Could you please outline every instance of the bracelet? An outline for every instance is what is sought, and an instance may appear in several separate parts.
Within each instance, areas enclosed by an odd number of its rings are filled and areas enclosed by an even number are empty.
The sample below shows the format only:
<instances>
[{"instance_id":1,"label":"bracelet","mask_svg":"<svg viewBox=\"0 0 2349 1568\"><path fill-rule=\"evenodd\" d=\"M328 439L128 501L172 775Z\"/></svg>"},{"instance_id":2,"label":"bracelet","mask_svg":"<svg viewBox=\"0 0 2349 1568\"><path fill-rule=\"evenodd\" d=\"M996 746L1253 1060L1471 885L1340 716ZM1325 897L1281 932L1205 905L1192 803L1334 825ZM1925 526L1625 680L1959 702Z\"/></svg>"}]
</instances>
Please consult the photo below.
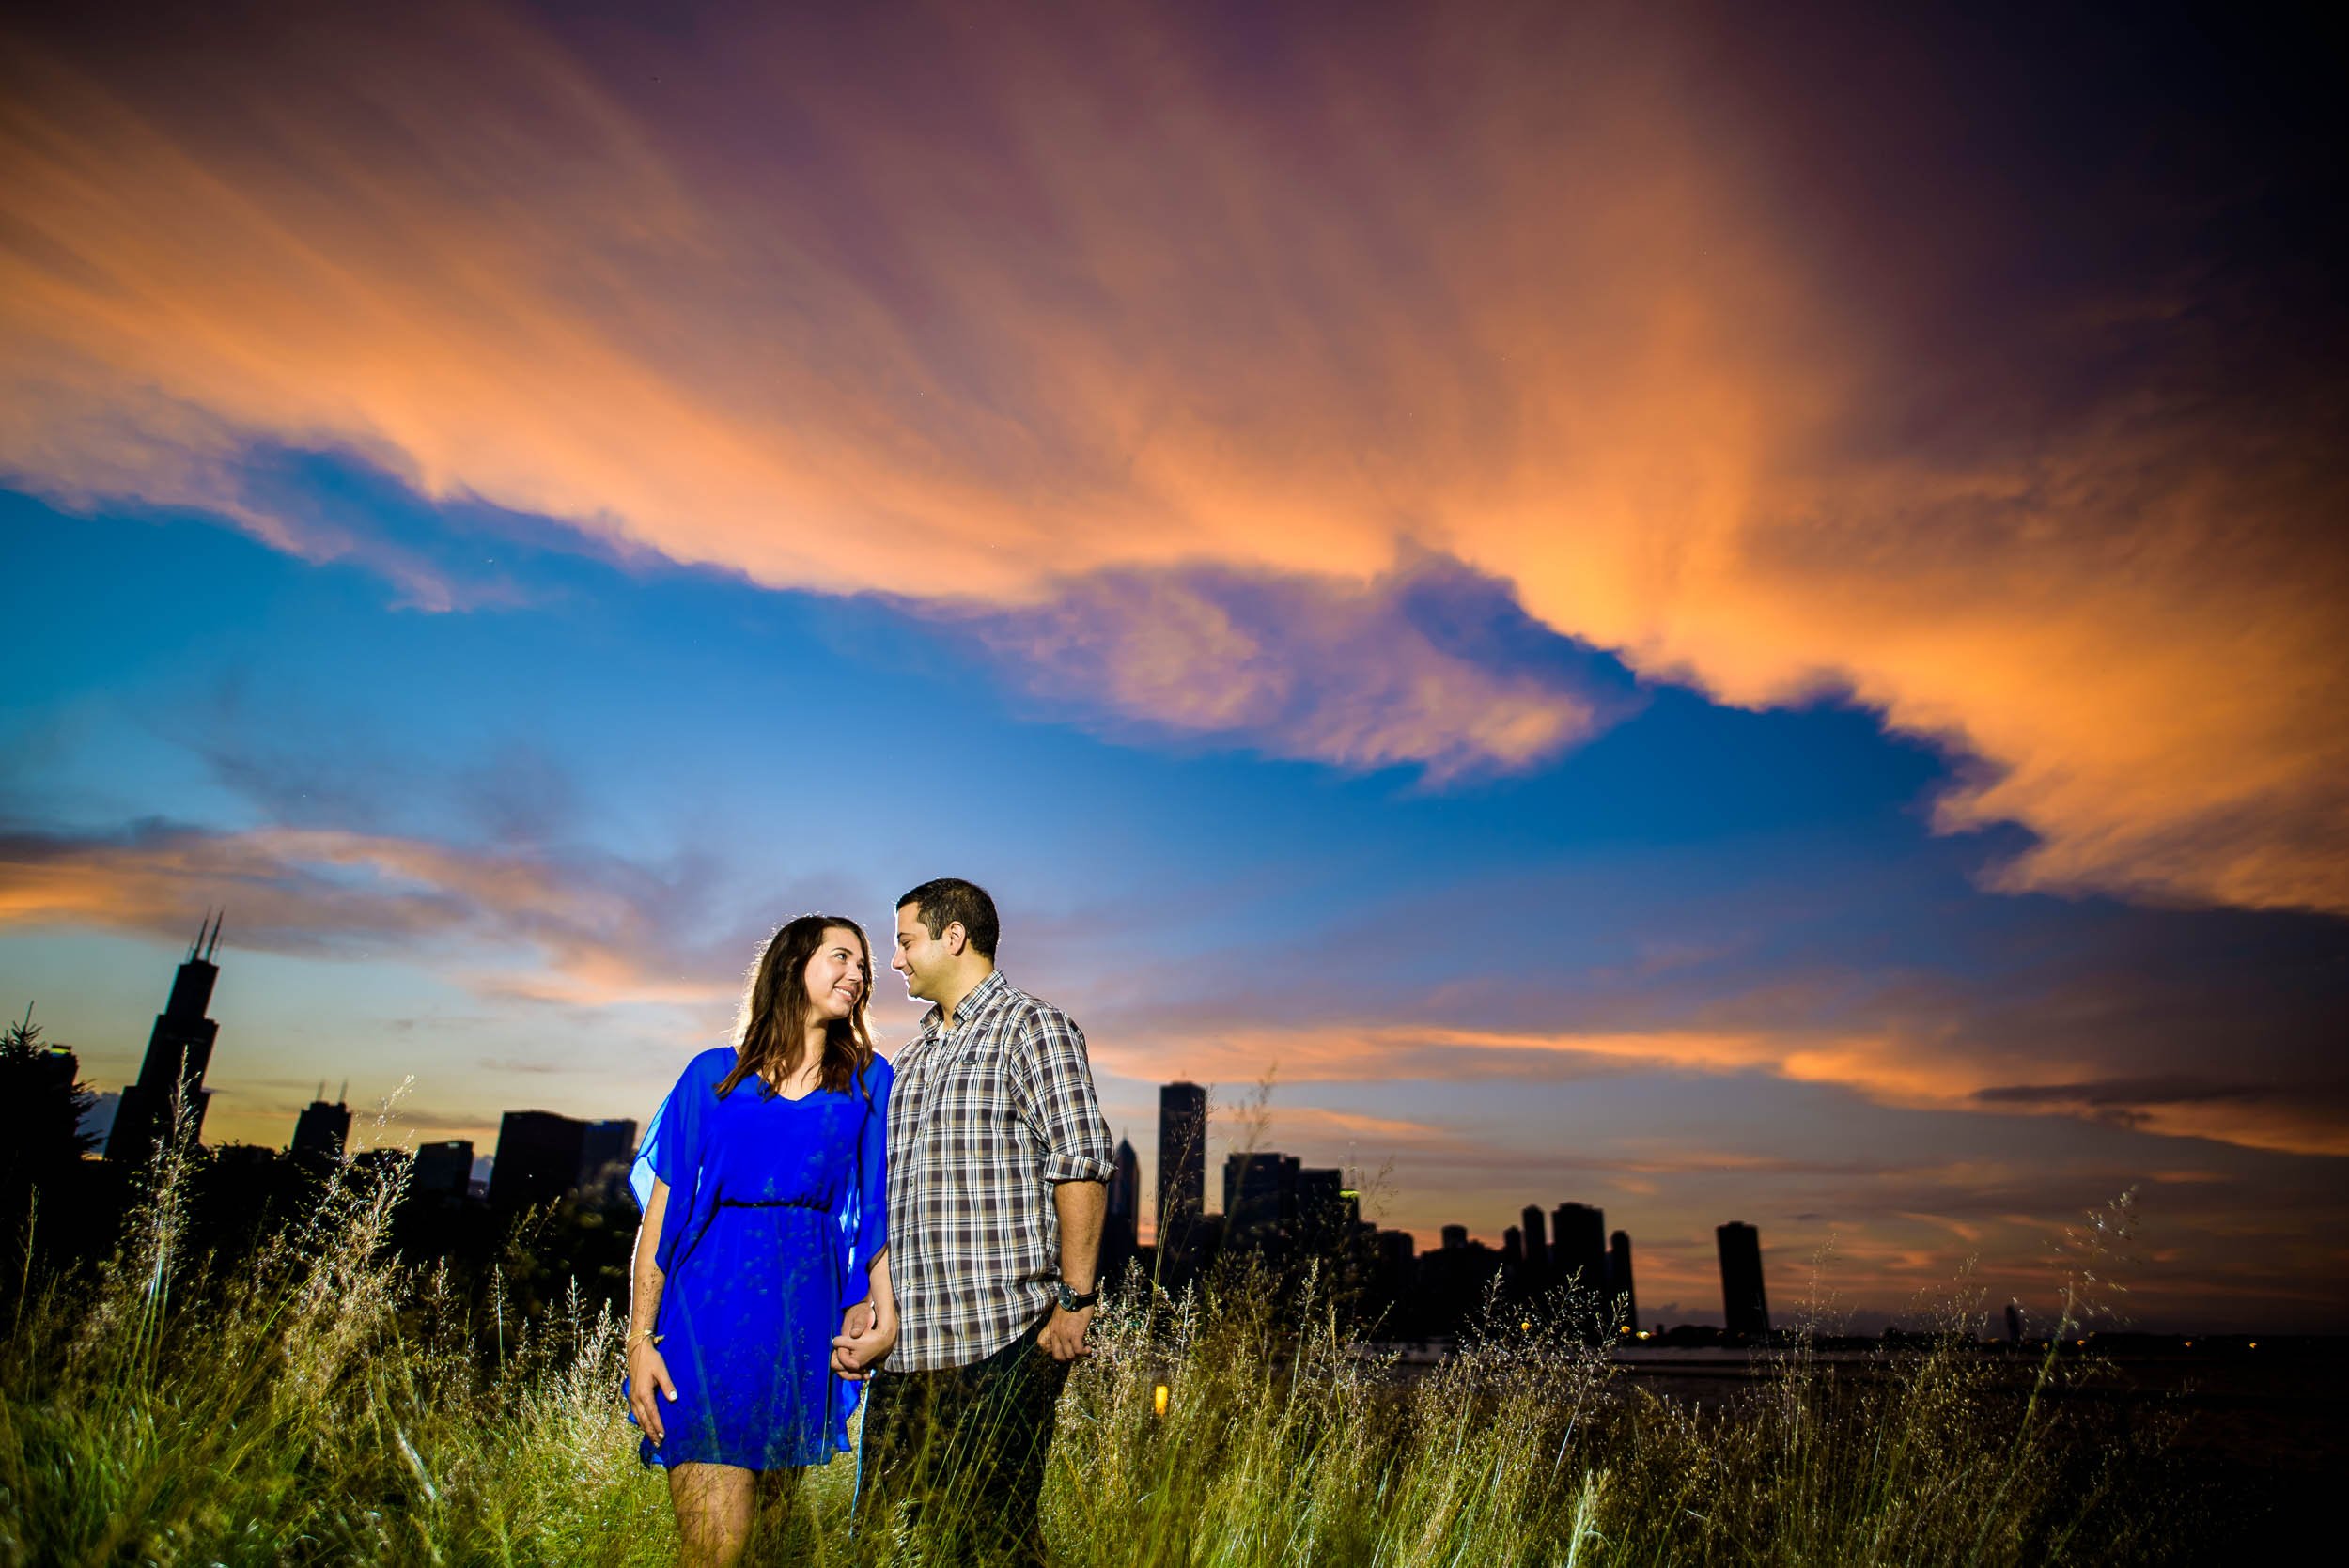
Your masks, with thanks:
<instances>
[{"instance_id":1,"label":"bracelet","mask_svg":"<svg viewBox=\"0 0 2349 1568\"><path fill-rule=\"evenodd\" d=\"M640 1339L656 1346L664 1336L659 1335L651 1327L631 1331L624 1344L624 1349L632 1349L634 1343Z\"/></svg>"}]
</instances>

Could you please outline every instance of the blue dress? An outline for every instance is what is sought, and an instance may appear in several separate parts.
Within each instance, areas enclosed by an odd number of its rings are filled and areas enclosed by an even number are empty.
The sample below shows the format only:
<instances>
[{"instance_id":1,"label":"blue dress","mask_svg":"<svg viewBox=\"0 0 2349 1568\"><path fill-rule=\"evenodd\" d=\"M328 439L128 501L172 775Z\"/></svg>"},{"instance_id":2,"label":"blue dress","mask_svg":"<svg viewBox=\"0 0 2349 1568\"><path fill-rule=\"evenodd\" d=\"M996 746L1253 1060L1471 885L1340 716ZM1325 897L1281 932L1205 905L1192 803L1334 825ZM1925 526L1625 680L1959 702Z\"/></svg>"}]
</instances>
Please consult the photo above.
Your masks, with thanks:
<instances>
[{"instance_id":1,"label":"blue dress","mask_svg":"<svg viewBox=\"0 0 2349 1568\"><path fill-rule=\"evenodd\" d=\"M655 1259L665 1279L654 1327L678 1398L661 1401L664 1441L639 1440L646 1464L712 1463L762 1470L823 1464L848 1447L847 1425L863 1387L831 1373L832 1344L847 1305L865 1297L869 1267L886 1244L885 1155L890 1064L878 1057L848 1093L817 1090L796 1101L767 1094L754 1075L720 1100L713 1089L734 1066L736 1051L723 1047L696 1056L657 1112L630 1176L641 1205L647 1202L655 1176L670 1191Z\"/></svg>"}]
</instances>

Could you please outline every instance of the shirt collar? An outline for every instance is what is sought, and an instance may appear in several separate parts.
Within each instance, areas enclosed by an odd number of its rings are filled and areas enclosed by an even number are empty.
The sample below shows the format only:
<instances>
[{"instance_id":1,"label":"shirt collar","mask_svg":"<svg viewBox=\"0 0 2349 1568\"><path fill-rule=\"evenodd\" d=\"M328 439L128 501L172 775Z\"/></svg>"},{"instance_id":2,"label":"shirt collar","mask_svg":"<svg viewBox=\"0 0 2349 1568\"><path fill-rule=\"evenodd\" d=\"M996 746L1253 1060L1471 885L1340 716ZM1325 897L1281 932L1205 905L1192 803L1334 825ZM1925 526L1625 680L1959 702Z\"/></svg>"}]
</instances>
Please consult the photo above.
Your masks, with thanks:
<instances>
[{"instance_id":1,"label":"shirt collar","mask_svg":"<svg viewBox=\"0 0 2349 1568\"><path fill-rule=\"evenodd\" d=\"M1010 993L1012 988L1001 970L994 970L963 998L957 1009L960 1020L957 1027L966 1028L976 1021ZM944 1032L944 1009L934 1003L923 1019L922 1032L925 1040L934 1040Z\"/></svg>"}]
</instances>

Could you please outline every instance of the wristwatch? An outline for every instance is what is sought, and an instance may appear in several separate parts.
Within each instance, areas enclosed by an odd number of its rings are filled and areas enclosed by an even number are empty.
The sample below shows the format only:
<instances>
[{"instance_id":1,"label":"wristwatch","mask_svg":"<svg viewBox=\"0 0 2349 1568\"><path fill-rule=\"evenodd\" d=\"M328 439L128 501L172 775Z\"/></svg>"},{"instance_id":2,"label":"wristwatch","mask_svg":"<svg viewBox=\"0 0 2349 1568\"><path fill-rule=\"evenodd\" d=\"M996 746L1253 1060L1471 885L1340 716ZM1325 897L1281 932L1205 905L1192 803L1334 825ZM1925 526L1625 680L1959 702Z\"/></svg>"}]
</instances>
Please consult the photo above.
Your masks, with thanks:
<instances>
[{"instance_id":1,"label":"wristwatch","mask_svg":"<svg viewBox=\"0 0 2349 1568\"><path fill-rule=\"evenodd\" d=\"M1063 1312L1075 1312L1096 1305L1099 1296L1098 1286L1090 1292L1079 1293L1073 1289L1063 1280L1054 1283L1053 1287L1056 1304Z\"/></svg>"}]
</instances>

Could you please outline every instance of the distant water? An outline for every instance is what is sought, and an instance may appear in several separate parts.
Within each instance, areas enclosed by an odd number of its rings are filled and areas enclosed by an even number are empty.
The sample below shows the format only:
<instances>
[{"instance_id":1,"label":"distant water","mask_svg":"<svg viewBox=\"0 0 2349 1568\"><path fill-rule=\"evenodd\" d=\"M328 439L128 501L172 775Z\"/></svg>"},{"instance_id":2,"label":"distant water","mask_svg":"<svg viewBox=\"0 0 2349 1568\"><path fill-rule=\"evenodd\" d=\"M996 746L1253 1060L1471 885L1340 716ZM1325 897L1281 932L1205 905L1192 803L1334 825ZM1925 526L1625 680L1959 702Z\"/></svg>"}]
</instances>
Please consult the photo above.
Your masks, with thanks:
<instances>
[{"instance_id":1,"label":"distant water","mask_svg":"<svg viewBox=\"0 0 2349 1568\"><path fill-rule=\"evenodd\" d=\"M2057 1384L2061 1401L2092 1401L2133 1426L2139 1422L2173 1422L2170 1450L2186 1481L2176 1522L2188 1561L2295 1561L2295 1544L2335 1528L2333 1500L2342 1477L2349 1474L2349 1340L2335 1343L2302 1341L2277 1347L2203 1356L2186 1353L2096 1353L2084 1376ZM1649 1392L1716 1407L1760 1389L1772 1375L1773 1354L1746 1349L1639 1349L1619 1353L1620 1368ZM2018 1399L2027 1393L2039 1363L2032 1354L1984 1352ZM1860 1375L1884 1358L1879 1351L1814 1352L1818 1358Z\"/></svg>"},{"instance_id":2,"label":"distant water","mask_svg":"<svg viewBox=\"0 0 2349 1568\"><path fill-rule=\"evenodd\" d=\"M2103 1401L2181 1413L2187 1422L2181 1441L2196 1452L2308 1471L2341 1474L2349 1456L2349 1339L2339 1343L2295 1341L2273 1350L2238 1350L2207 1357L2186 1353L2095 1353L2089 1376L2061 1385L2061 1397ZM1641 1348L1617 1353L1617 1365L1652 1391L1713 1403L1772 1374L1779 1353L1743 1349ZM1983 1354L2020 1396L2039 1372L2037 1355L1993 1350ZM1812 1353L1816 1360L1859 1372L1882 1359L1880 1351L1835 1350Z\"/></svg>"},{"instance_id":3,"label":"distant water","mask_svg":"<svg viewBox=\"0 0 2349 1568\"><path fill-rule=\"evenodd\" d=\"M2177 1498L2181 1538L2228 1545L2223 1557L2188 1547L2186 1560L2287 1561L2292 1545L2312 1529L2332 1529L2332 1499L2349 1467L2349 1339L2303 1338L2247 1348L2237 1341L2210 1353L2182 1349L2095 1350L2082 1361L2068 1362L2055 1390L2060 1402L2088 1402L2118 1418L2123 1430L2156 1421L2166 1427L2186 1490ZM1645 1392L1718 1409L1762 1391L1778 1375L1787 1351L1637 1346L1615 1352L1617 1372ZM1808 1353L1843 1376L1863 1377L1897 1367L1899 1353L1877 1348L1840 1348ZM1985 1346L1981 1357L2017 1399L2026 1396L2041 1366L2039 1354ZM1384 1347L1401 1358L1395 1373L1406 1380L1422 1374L1449 1353L1446 1343Z\"/></svg>"}]
</instances>

